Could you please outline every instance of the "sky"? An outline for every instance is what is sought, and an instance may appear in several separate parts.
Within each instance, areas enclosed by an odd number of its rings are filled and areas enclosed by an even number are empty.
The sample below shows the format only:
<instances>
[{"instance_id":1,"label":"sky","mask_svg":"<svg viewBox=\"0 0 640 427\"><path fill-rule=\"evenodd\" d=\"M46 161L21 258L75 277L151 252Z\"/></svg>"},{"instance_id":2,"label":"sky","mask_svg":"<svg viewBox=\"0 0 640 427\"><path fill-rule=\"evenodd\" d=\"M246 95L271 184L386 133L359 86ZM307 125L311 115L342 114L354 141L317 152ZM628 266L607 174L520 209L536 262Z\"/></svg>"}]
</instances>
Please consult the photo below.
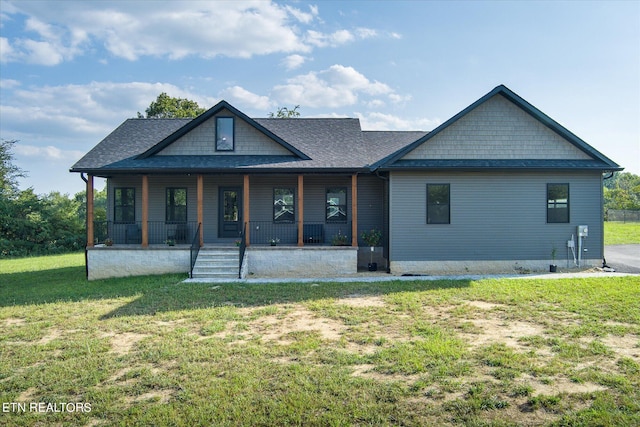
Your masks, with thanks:
<instances>
[{"instance_id":1,"label":"sky","mask_svg":"<svg viewBox=\"0 0 640 427\"><path fill-rule=\"evenodd\" d=\"M192 99L207 109L223 99L251 117L266 117L280 107L298 107L302 117L358 117L364 130L431 130L502 83L628 171L640 175L640 1L493 1L214 1L0 1L0 138L19 141L13 146L14 162L29 175L19 181L21 189L32 187L38 195L54 191L72 195L85 189L79 174L68 173L71 166L127 118L137 117L162 91L171 96Z\"/></svg>"}]
</instances>

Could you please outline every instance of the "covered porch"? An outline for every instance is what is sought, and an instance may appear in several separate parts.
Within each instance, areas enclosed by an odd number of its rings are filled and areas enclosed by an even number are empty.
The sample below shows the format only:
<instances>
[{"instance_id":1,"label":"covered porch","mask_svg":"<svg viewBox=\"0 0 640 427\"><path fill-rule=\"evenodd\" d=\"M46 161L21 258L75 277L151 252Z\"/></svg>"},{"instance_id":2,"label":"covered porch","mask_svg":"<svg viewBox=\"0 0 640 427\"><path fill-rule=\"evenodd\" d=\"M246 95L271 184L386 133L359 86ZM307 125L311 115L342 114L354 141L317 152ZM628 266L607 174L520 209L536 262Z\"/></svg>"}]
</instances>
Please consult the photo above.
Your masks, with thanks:
<instances>
[{"instance_id":1,"label":"covered porch","mask_svg":"<svg viewBox=\"0 0 640 427\"><path fill-rule=\"evenodd\" d=\"M196 175L195 179L190 175L170 178L146 175L110 178L108 184L107 221L94 221L93 175L87 176L87 248L109 241L114 244L138 244L142 247L169 242L189 244L196 231L199 245L233 243L244 237L247 246L276 244L301 246L310 245L358 246L358 175L342 176L288 176L250 175L239 176ZM167 203L171 190L180 190L185 193L179 206ZM126 196L116 196L126 190L131 200L124 200ZM183 215L172 214L180 209L184 211Z\"/></svg>"},{"instance_id":2,"label":"covered porch","mask_svg":"<svg viewBox=\"0 0 640 427\"><path fill-rule=\"evenodd\" d=\"M121 263L146 263L145 254L161 263L172 264L172 271L192 272L201 247L225 247L239 253L238 274L253 274L273 276L280 272L292 275L314 271L331 275L337 270L342 274L357 273L358 255L359 200L364 196L367 202L365 227L382 229L384 212L382 196L383 182L370 176L360 177L356 174L270 175L266 174L220 175L197 174L176 176L142 175L109 177L107 188L107 221L94 221L93 176L87 176L87 228L88 270L118 253ZM167 212L178 207L168 205L167 199L175 188L184 189L184 221L178 221ZM129 204L116 199L116 193L123 193L124 189L131 189L131 213L124 222L120 206ZM178 263L165 260L170 257L183 260ZM109 254L98 255L95 251L108 250ZM169 272L161 268L153 268L154 272ZM379 206L372 205L371 200L379 200ZM339 254L340 247L351 251ZM135 254L133 258L128 258L126 253ZM365 190L359 195L359 187Z\"/></svg>"}]
</instances>

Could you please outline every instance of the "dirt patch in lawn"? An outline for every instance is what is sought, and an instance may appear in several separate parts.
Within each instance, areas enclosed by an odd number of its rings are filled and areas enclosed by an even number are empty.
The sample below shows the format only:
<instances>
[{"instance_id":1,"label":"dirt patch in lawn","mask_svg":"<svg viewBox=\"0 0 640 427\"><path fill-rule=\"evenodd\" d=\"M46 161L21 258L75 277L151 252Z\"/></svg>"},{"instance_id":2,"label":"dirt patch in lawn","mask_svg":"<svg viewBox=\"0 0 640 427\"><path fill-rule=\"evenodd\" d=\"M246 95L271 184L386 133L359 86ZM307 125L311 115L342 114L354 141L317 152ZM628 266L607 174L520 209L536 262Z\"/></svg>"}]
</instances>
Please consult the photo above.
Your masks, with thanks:
<instances>
[{"instance_id":1,"label":"dirt patch in lawn","mask_svg":"<svg viewBox=\"0 0 640 427\"><path fill-rule=\"evenodd\" d=\"M249 331L255 335L261 335L263 341L275 341L281 344L291 344L289 340L283 339L284 336L293 332L317 332L323 339L335 341L339 340L345 329L345 325L340 322L330 319L317 317L309 310L300 306L296 306L293 310L283 317L271 316L267 316L260 318L249 324Z\"/></svg>"},{"instance_id":2,"label":"dirt patch in lawn","mask_svg":"<svg viewBox=\"0 0 640 427\"><path fill-rule=\"evenodd\" d=\"M103 337L109 337L111 344L112 348L112 352L122 355L128 354L136 344L145 338L149 337L151 335L135 333L127 332L115 334L116 333L107 333L103 334Z\"/></svg>"},{"instance_id":3,"label":"dirt patch in lawn","mask_svg":"<svg viewBox=\"0 0 640 427\"><path fill-rule=\"evenodd\" d=\"M26 324L26 320L25 319L17 318L8 318L3 321L5 322L6 326L22 326Z\"/></svg>"},{"instance_id":4,"label":"dirt patch in lawn","mask_svg":"<svg viewBox=\"0 0 640 427\"><path fill-rule=\"evenodd\" d=\"M629 357L639 362L640 362L640 337L635 335L613 336L609 335L601 341L614 352L621 356Z\"/></svg>"},{"instance_id":5,"label":"dirt patch in lawn","mask_svg":"<svg viewBox=\"0 0 640 427\"><path fill-rule=\"evenodd\" d=\"M337 304L341 304L348 305L354 307L384 307L385 303L381 297L377 296L365 296L358 294L352 294L354 295L349 295L344 298L340 299L336 301Z\"/></svg>"},{"instance_id":6,"label":"dirt patch in lawn","mask_svg":"<svg viewBox=\"0 0 640 427\"><path fill-rule=\"evenodd\" d=\"M48 334L43 337L38 341L37 340L36 344L45 345L56 339L62 337L63 333L62 331L55 329L49 329Z\"/></svg>"},{"instance_id":7,"label":"dirt patch in lawn","mask_svg":"<svg viewBox=\"0 0 640 427\"><path fill-rule=\"evenodd\" d=\"M126 400L129 405L140 402L146 401L150 401L157 402L163 404L168 403L173 394L173 390L167 389L161 389L163 390L158 390L141 394L136 396L129 396Z\"/></svg>"},{"instance_id":8,"label":"dirt patch in lawn","mask_svg":"<svg viewBox=\"0 0 640 427\"><path fill-rule=\"evenodd\" d=\"M469 343L471 347L478 347L500 342L512 348L524 351L527 347L520 342L522 338L530 336L536 336L542 334L545 330L540 326L533 323L518 321L508 321L495 317L490 317L482 319L469 319L478 330L478 333L461 333L460 335Z\"/></svg>"}]
</instances>

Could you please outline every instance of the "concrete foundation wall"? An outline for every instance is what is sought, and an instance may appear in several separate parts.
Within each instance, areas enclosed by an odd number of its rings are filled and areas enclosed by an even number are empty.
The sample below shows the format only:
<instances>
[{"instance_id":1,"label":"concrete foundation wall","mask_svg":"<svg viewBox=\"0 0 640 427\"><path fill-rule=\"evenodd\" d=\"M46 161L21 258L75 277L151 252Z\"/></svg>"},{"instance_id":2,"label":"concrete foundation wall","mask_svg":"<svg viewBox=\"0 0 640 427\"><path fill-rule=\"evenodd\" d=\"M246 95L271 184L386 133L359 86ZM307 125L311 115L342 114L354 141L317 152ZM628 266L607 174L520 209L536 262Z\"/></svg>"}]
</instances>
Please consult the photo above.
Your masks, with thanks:
<instances>
[{"instance_id":1,"label":"concrete foundation wall","mask_svg":"<svg viewBox=\"0 0 640 427\"><path fill-rule=\"evenodd\" d=\"M533 272L549 272L549 266L553 262L550 260L546 261L542 260L504 260L500 261L390 261L390 267L391 273L395 275L412 274L445 275L476 274L507 274ZM597 260L590 259L581 261L581 268L587 268L600 266L601 261ZM565 259L557 259L555 263L557 265L558 271L567 270L567 263ZM569 269L576 268L571 259Z\"/></svg>"},{"instance_id":2,"label":"concrete foundation wall","mask_svg":"<svg viewBox=\"0 0 640 427\"><path fill-rule=\"evenodd\" d=\"M89 275L87 279L92 280L115 277L136 276L172 273L189 273L190 267L190 250L186 248L178 248L166 246L155 248L131 248L123 249L114 247L104 248L89 248L87 254L87 259Z\"/></svg>"},{"instance_id":3,"label":"concrete foundation wall","mask_svg":"<svg viewBox=\"0 0 640 427\"><path fill-rule=\"evenodd\" d=\"M357 262L358 250L354 247L324 247L320 248L306 247L277 247L248 247L245 256L247 263L247 279L253 276L266 277L332 277L357 273Z\"/></svg>"}]
</instances>

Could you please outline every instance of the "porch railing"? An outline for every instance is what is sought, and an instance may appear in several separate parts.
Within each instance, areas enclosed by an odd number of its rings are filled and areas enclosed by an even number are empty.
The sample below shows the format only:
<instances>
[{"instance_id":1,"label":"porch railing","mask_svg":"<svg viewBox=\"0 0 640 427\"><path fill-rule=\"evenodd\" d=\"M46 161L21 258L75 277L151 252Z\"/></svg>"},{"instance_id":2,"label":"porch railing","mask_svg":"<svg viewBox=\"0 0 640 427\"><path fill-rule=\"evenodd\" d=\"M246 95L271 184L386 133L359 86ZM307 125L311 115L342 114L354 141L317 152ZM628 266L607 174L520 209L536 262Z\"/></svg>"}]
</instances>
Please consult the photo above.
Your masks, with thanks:
<instances>
[{"instance_id":1,"label":"porch railing","mask_svg":"<svg viewBox=\"0 0 640 427\"><path fill-rule=\"evenodd\" d=\"M351 222L339 223L309 222L305 221L303 225L303 241L305 245L339 245L350 246L352 234ZM298 223L274 223L271 221L250 221L248 224L250 228L250 241L252 245L271 245L272 241L279 245L295 245L298 241Z\"/></svg>"},{"instance_id":2,"label":"porch railing","mask_svg":"<svg viewBox=\"0 0 640 427\"><path fill-rule=\"evenodd\" d=\"M118 223L111 221L94 221L94 243L99 244L104 243L106 239L110 239L115 244L142 244L141 222L125 223ZM148 221L148 244L163 244L172 239L177 244L190 244L193 231L197 229L199 225L196 221L181 223L169 223L162 221Z\"/></svg>"},{"instance_id":3,"label":"porch railing","mask_svg":"<svg viewBox=\"0 0 640 427\"><path fill-rule=\"evenodd\" d=\"M199 253L200 247L200 231L201 225L199 222L195 234L191 242L190 253L190 272L189 277L193 279L193 272L196 261Z\"/></svg>"}]
</instances>

